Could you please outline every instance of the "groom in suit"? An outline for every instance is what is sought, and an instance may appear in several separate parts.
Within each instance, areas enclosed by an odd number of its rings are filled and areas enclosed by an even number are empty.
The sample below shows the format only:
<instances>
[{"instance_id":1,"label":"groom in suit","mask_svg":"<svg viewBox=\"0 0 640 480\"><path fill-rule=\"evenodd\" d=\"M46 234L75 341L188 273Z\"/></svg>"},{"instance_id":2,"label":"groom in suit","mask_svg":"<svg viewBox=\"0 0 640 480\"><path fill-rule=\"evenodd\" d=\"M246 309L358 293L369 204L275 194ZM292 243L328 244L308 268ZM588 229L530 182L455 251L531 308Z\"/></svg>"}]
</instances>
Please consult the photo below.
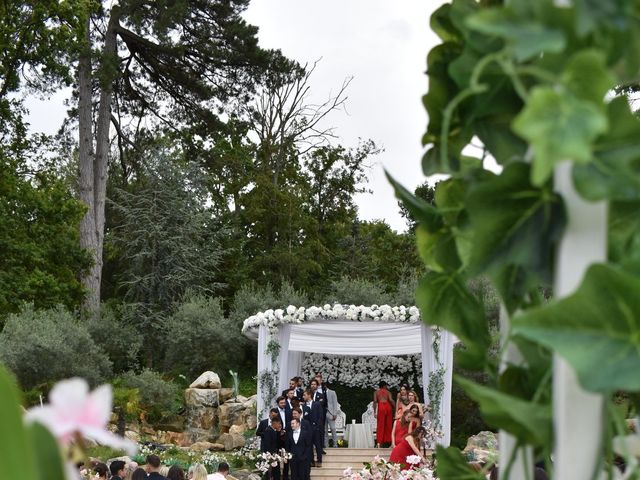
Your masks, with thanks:
<instances>
[{"instance_id":1,"label":"groom in suit","mask_svg":"<svg viewBox=\"0 0 640 480\"><path fill-rule=\"evenodd\" d=\"M291 480L309 480L310 476L310 467L312 456L312 445L311 432L307 429L301 429L300 420L294 417L291 421L291 427L287 434L285 448L293 457L289 460Z\"/></svg>"},{"instance_id":2,"label":"groom in suit","mask_svg":"<svg viewBox=\"0 0 640 480\"><path fill-rule=\"evenodd\" d=\"M267 427L262 436L261 445L261 452L268 452L274 454L279 453L280 448L284 448L284 443L281 438L282 428L282 423L279 417L275 417L271 420L271 424ZM280 480L280 465L275 466L271 466L269 470L267 478L274 480Z\"/></svg>"},{"instance_id":3,"label":"groom in suit","mask_svg":"<svg viewBox=\"0 0 640 480\"><path fill-rule=\"evenodd\" d=\"M313 394L311 390L306 390L303 394L303 418L311 424L312 438L313 445L316 450L316 462L312 461L311 466L322 467L322 454L323 450L322 441L322 429L324 428L324 424L322 421L322 417L324 413L321 404L318 402L313 400Z\"/></svg>"}]
</instances>

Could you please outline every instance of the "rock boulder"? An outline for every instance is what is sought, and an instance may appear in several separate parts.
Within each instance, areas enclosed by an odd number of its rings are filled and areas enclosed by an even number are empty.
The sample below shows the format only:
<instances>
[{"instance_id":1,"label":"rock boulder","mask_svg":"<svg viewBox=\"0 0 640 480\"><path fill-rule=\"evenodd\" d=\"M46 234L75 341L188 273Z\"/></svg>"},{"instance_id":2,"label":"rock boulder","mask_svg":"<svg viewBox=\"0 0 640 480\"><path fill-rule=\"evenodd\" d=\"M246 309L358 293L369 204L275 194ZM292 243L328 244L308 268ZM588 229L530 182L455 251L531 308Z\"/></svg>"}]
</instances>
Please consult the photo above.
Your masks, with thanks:
<instances>
[{"instance_id":1,"label":"rock boulder","mask_svg":"<svg viewBox=\"0 0 640 480\"><path fill-rule=\"evenodd\" d=\"M219 376L215 373L211 371L206 371L199 376L190 386L189 388L208 389L221 389L221 382Z\"/></svg>"}]
</instances>

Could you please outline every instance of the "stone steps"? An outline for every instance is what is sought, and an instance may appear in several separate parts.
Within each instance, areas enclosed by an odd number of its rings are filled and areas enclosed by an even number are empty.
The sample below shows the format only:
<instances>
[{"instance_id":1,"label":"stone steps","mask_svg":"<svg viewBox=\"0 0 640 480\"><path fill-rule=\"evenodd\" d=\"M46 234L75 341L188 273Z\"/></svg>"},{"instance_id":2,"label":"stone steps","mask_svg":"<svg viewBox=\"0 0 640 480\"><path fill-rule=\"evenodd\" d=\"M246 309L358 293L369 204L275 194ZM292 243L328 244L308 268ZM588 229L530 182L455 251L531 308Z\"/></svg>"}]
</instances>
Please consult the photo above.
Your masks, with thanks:
<instances>
[{"instance_id":1,"label":"stone steps","mask_svg":"<svg viewBox=\"0 0 640 480\"><path fill-rule=\"evenodd\" d=\"M342 478L344 470L351 466L355 472L363 467L363 463L372 461L375 456L379 455L387 460L392 449L384 448L372 448L366 449L344 448L326 448L327 455L323 455L323 464L322 468L311 468L311 480L337 480Z\"/></svg>"}]
</instances>

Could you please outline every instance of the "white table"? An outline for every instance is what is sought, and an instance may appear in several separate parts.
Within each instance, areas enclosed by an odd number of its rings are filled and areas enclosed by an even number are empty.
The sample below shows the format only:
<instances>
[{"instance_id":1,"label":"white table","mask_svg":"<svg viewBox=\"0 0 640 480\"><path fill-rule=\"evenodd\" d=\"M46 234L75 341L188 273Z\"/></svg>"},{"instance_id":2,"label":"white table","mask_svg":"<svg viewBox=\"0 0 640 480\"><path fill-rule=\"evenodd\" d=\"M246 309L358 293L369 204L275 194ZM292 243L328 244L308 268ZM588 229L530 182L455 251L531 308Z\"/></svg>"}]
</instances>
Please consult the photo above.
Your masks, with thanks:
<instances>
[{"instance_id":1,"label":"white table","mask_svg":"<svg viewBox=\"0 0 640 480\"><path fill-rule=\"evenodd\" d=\"M347 424L345 431L345 437L348 442L348 448L374 448L374 443L373 432L370 424L354 423L350 424Z\"/></svg>"}]
</instances>

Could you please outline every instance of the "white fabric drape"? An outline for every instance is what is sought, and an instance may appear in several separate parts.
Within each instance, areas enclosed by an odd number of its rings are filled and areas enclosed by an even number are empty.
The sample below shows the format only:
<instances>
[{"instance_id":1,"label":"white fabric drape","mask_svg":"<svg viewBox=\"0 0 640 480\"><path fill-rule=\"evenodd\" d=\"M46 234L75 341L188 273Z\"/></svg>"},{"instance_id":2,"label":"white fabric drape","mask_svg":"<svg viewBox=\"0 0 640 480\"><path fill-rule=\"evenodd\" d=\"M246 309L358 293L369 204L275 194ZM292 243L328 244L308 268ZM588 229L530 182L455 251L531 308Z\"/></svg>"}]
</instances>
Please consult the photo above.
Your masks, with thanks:
<instances>
[{"instance_id":1,"label":"white fabric drape","mask_svg":"<svg viewBox=\"0 0 640 480\"><path fill-rule=\"evenodd\" d=\"M280 395L281 392L288 387L289 373L289 362L291 325L285 324L279 328L278 335L278 341L280 345L279 362L278 366L279 372L277 395Z\"/></svg>"},{"instance_id":2,"label":"white fabric drape","mask_svg":"<svg viewBox=\"0 0 640 480\"><path fill-rule=\"evenodd\" d=\"M291 325L290 350L317 353L360 356L365 355L396 355L413 354L421 352L421 345L420 334L421 324L409 324L374 322L328 321L326 322L313 322Z\"/></svg>"},{"instance_id":3,"label":"white fabric drape","mask_svg":"<svg viewBox=\"0 0 640 480\"><path fill-rule=\"evenodd\" d=\"M260 326L258 333L257 369L258 377L267 368L267 364L271 367L270 360L266 352L266 348L268 340L268 334L266 326ZM264 418L263 412L265 411L265 402L264 402L262 389L259 381L258 380L257 391L257 414L260 419Z\"/></svg>"}]
</instances>

